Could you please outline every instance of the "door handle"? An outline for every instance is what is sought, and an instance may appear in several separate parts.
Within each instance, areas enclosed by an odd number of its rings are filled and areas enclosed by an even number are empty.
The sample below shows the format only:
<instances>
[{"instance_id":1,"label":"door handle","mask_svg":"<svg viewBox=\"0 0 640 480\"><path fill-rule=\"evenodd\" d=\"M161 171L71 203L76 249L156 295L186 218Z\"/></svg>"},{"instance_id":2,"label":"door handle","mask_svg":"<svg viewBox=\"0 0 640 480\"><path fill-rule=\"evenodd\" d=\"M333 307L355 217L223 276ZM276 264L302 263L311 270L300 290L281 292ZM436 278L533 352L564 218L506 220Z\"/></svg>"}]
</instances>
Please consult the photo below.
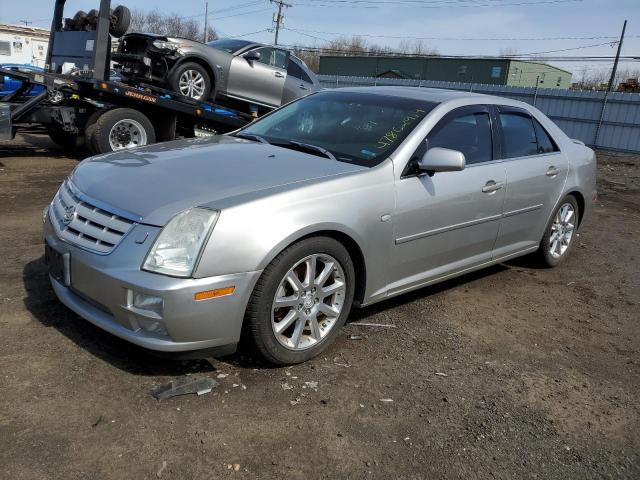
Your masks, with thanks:
<instances>
[{"instance_id":1,"label":"door handle","mask_svg":"<svg viewBox=\"0 0 640 480\"><path fill-rule=\"evenodd\" d=\"M550 166L547 171L546 174L546 176L551 177L553 177L559 174L560 172L561 171L554 166Z\"/></svg>"},{"instance_id":2,"label":"door handle","mask_svg":"<svg viewBox=\"0 0 640 480\"><path fill-rule=\"evenodd\" d=\"M274 74L276 78L282 78L285 76L280 72L275 72Z\"/></svg>"},{"instance_id":3,"label":"door handle","mask_svg":"<svg viewBox=\"0 0 640 480\"><path fill-rule=\"evenodd\" d=\"M302 90L308 90L308 86L307 88L304 84L300 84L299 87Z\"/></svg>"},{"instance_id":4,"label":"door handle","mask_svg":"<svg viewBox=\"0 0 640 480\"><path fill-rule=\"evenodd\" d=\"M493 180L489 180L482 189L482 192L491 194L494 193L499 190L504 186L503 182L496 182Z\"/></svg>"}]
</instances>

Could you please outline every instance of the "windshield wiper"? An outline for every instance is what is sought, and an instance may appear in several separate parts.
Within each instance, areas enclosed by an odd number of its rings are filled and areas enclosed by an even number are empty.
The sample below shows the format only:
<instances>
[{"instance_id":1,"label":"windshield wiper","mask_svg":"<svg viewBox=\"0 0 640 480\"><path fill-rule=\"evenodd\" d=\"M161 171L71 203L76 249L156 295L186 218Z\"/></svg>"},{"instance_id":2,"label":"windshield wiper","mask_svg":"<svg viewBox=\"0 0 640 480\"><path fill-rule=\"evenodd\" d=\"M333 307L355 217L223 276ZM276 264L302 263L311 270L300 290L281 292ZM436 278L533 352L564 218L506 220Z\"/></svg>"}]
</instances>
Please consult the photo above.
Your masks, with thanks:
<instances>
[{"instance_id":1,"label":"windshield wiper","mask_svg":"<svg viewBox=\"0 0 640 480\"><path fill-rule=\"evenodd\" d=\"M337 159L331 152L326 149L322 147L311 144L295 141L289 141L289 145L290 144L320 153L330 159L337 161Z\"/></svg>"},{"instance_id":2,"label":"windshield wiper","mask_svg":"<svg viewBox=\"0 0 640 480\"><path fill-rule=\"evenodd\" d=\"M261 143L269 144L269 142L262 137L258 135L247 133L240 132L235 135L235 136L240 138L244 138L260 142Z\"/></svg>"}]
</instances>

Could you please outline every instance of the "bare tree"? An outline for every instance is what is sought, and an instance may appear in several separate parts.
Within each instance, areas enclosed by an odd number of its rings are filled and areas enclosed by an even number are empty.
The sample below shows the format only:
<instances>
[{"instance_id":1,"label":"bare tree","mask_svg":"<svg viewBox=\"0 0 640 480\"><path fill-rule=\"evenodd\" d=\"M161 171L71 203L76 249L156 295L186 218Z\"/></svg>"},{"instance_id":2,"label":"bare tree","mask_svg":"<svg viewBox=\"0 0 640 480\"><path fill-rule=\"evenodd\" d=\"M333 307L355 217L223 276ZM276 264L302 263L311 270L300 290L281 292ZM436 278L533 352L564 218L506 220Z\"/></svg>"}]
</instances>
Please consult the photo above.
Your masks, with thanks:
<instances>
[{"instance_id":1,"label":"bare tree","mask_svg":"<svg viewBox=\"0 0 640 480\"><path fill-rule=\"evenodd\" d=\"M129 29L130 32L145 32L184 38L201 41L204 35L203 28L203 20L196 18L184 18L175 13L169 14L163 14L156 9L148 12L137 10L132 11L131 25ZM218 38L214 28L209 27L209 31L208 40L214 40Z\"/></svg>"},{"instance_id":2,"label":"bare tree","mask_svg":"<svg viewBox=\"0 0 640 480\"><path fill-rule=\"evenodd\" d=\"M412 40L406 39L401 41L398 45L396 51L400 53L419 56L438 56L439 54L437 48L433 47L429 47L423 40L419 39L414 39Z\"/></svg>"},{"instance_id":3,"label":"bare tree","mask_svg":"<svg viewBox=\"0 0 640 480\"><path fill-rule=\"evenodd\" d=\"M500 57L508 57L513 56L518 54L519 52L518 48L514 47L505 47L500 49L499 54Z\"/></svg>"}]
</instances>

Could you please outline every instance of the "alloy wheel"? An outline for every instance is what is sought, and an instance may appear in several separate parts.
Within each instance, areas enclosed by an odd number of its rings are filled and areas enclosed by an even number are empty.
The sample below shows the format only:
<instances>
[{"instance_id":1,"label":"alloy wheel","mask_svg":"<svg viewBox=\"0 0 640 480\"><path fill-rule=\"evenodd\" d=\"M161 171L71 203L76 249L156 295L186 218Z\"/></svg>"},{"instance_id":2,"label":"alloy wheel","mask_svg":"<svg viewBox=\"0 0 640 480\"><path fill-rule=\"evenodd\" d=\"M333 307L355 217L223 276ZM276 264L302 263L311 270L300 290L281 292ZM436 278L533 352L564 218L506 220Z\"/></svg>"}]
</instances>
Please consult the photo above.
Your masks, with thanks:
<instances>
[{"instance_id":1,"label":"alloy wheel","mask_svg":"<svg viewBox=\"0 0 640 480\"><path fill-rule=\"evenodd\" d=\"M575 227L575 211L574 206L570 203L564 203L558 210L551 226L551 234L549 240L549 252L553 258L560 258L567 250L572 240Z\"/></svg>"},{"instance_id":2,"label":"alloy wheel","mask_svg":"<svg viewBox=\"0 0 640 480\"><path fill-rule=\"evenodd\" d=\"M335 258L326 254L315 254L306 257L294 265L285 275L278 287L272 303L271 318L272 329L278 342L286 348L299 351L309 349L323 339L336 324L343 309L346 292L346 279L343 268Z\"/></svg>"},{"instance_id":3,"label":"alloy wheel","mask_svg":"<svg viewBox=\"0 0 640 480\"><path fill-rule=\"evenodd\" d=\"M205 87L205 80L202 74L195 70L186 70L180 75L179 82L179 89L181 94L195 99L200 99L204 95Z\"/></svg>"}]
</instances>

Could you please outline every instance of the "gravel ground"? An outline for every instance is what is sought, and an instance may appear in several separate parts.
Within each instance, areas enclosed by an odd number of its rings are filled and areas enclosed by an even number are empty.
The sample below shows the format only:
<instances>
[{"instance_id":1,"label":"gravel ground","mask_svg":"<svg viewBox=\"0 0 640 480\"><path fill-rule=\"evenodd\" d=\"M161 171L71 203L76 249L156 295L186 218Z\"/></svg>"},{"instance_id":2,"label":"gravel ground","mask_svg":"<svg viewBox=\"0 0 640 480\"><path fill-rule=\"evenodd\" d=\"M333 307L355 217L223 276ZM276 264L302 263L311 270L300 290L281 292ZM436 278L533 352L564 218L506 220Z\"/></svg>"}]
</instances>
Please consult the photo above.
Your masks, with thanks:
<instances>
[{"instance_id":1,"label":"gravel ground","mask_svg":"<svg viewBox=\"0 0 640 480\"><path fill-rule=\"evenodd\" d=\"M351 313L351 321L393 324L388 328L347 325L336 343L320 358L292 368L271 368L242 353L222 360L177 362L153 357L91 326L56 301L45 273L41 232L41 211L77 161L38 135L27 135L17 142L0 145L0 477L9 479L236 478L411 478L536 478L551 479L640 478L640 268L640 157L599 153L599 200L593 216L576 241L580 243L566 263L555 269L539 269L523 258ZM156 401L149 392L183 374L213 377L220 383L210 394Z\"/></svg>"}]
</instances>

